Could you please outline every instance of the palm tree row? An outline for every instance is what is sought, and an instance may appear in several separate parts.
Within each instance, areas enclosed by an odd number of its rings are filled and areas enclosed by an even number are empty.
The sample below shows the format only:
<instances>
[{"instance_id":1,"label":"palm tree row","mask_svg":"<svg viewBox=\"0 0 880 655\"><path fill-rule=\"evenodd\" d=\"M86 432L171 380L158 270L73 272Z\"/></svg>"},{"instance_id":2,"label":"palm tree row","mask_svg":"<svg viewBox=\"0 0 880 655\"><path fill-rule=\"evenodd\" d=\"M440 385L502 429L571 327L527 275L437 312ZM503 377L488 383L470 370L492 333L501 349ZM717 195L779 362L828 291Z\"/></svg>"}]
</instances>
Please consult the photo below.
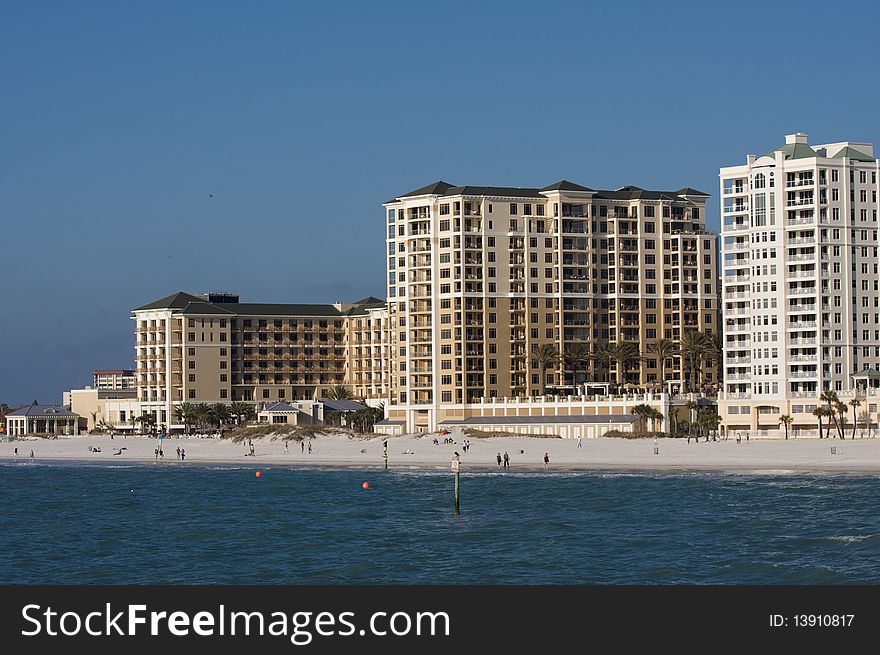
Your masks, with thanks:
<instances>
[{"instance_id":1,"label":"palm tree row","mask_svg":"<svg viewBox=\"0 0 880 655\"><path fill-rule=\"evenodd\" d=\"M652 431L656 431L656 422L663 419L663 414L658 410L646 404L639 404L632 408L631 413L640 418L639 427L639 432L642 434L647 426L647 421L651 419L652 425Z\"/></svg>"},{"instance_id":2,"label":"palm tree row","mask_svg":"<svg viewBox=\"0 0 880 655\"><path fill-rule=\"evenodd\" d=\"M230 405L219 403L208 404L204 403L197 404L185 402L176 406L174 410L175 419L179 422L184 424L184 432L189 434L191 425L200 428L212 427L218 429L231 423L235 420L236 424L240 424L255 417L255 410L253 405L243 402L234 402Z\"/></svg>"},{"instance_id":3,"label":"palm tree row","mask_svg":"<svg viewBox=\"0 0 880 655\"><path fill-rule=\"evenodd\" d=\"M710 336L695 330L685 332L680 341L662 338L648 345L647 351L652 357L643 356L637 344L632 342L607 342L595 344L592 350L583 342L570 343L561 354L555 345L547 343L537 345L531 353L531 363L539 370L541 394L546 392L546 372L557 368L562 362L571 373L573 386L578 386L578 371L583 367L585 381L589 378L588 365L592 365L592 376L595 381L600 370L605 370L604 381L611 382L611 368L615 368L615 383L619 390L623 386L627 373L653 357L658 359L661 386L666 380L667 361L671 358L678 358L685 378L683 391L700 389L703 366L715 361L720 363L721 345L717 335Z\"/></svg>"}]
</instances>

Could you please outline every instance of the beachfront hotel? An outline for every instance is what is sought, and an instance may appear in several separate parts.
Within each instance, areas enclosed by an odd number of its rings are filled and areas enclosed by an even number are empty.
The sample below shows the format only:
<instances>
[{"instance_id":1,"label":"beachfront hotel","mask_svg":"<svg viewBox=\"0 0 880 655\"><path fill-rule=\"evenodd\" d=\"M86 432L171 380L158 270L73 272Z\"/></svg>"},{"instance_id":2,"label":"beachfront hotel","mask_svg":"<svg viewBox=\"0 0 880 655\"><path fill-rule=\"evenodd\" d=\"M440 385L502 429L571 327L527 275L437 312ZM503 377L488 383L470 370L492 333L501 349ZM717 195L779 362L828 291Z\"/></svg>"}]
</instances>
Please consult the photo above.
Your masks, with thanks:
<instances>
[{"instance_id":1,"label":"beachfront hotel","mask_svg":"<svg viewBox=\"0 0 880 655\"><path fill-rule=\"evenodd\" d=\"M128 390L136 388L136 372L132 370L117 369L113 370L100 369L93 371L93 386L95 389L108 390Z\"/></svg>"},{"instance_id":2,"label":"beachfront hotel","mask_svg":"<svg viewBox=\"0 0 880 655\"><path fill-rule=\"evenodd\" d=\"M355 396L379 402L388 396L388 341L382 333L387 327L386 301L370 297L350 304L267 304L241 303L235 293L209 293L198 296L180 292L132 310L136 334L137 412L154 415L157 425L177 428L173 408L182 403L231 403L240 400L258 405L323 397L328 388L344 384L350 386ZM113 423L125 423L124 417L113 415L113 408L108 408Z\"/></svg>"},{"instance_id":3,"label":"beachfront hotel","mask_svg":"<svg viewBox=\"0 0 880 655\"><path fill-rule=\"evenodd\" d=\"M678 357L662 362L651 356L649 346L661 339L679 340L690 329L710 335L719 332L719 292L716 267L717 235L705 230L706 193L686 187L675 191L648 191L631 185L607 192L565 181L540 188L474 187L438 182L401 195L385 203L387 288L392 359L387 424L406 431L433 430L447 421L502 414L558 415L570 412L608 411L610 404L571 407L571 401L535 403L550 387L562 394L586 395L585 380L623 381L635 387L666 391L664 382L683 378ZM542 371L531 354L545 344L563 354L572 343L592 348L601 343L635 343L643 359L618 372L612 362L601 372L595 362L572 366L563 361ZM717 383L717 362L708 361L703 369L703 383ZM527 404L498 411L505 398L522 398Z\"/></svg>"},{"instance_id":4,"label":"beachfront hotel","mask_svg":"<svg viewBox=\"0 0 880 655\"><path fill-rule=\"evenodd\" d=\"M718 403L724 429L778 432L780 415L792 415L794 431L813 431L817 424L814 411L824 390L833 390L845 400L859 395L854 388L869 388L857 413L865 415L864 423L876 425L878 400L871 388L880 376L880 296L878 266L878 163L871 144L848 141L810 145L806 133L786 135L785 143L761 156L748 155L744 164L720 168L724 337L724 380Z\"/></svg>"}]
</instances>

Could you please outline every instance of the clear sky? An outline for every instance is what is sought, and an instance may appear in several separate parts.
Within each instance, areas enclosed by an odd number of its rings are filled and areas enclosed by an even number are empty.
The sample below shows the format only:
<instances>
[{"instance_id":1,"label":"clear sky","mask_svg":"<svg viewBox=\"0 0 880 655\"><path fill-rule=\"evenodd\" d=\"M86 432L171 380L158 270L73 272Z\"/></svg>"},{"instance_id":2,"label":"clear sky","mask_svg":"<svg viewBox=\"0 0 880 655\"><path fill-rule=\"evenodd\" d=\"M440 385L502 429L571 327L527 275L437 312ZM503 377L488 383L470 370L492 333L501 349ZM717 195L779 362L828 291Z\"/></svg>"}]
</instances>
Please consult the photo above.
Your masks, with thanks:
<instances>
[{"instance_id":1,"label":"clear sky","mask_svg":"<svg viewBox=\"0 0 880 655\"><path fill-rule=\"evenodd\" d=\"M873 3L671 2L229 2L207 1L82 2L0 2L0 230L3 300L0 316L0 403L60 402L61 391L89 383L92 368L133 368L132 308L176 291L235 290L250 302L330 302L384 294L383 200L440 179L461 185L542 186L564 178L595 188L635 185L655 189L699 188L712 194L709 222L718 229L718 167L743 162L747 153L763 154L783 142L785 133L807 131L812 142L852 139L878 143L877 5Z\"/></svg>"}]
</instances>

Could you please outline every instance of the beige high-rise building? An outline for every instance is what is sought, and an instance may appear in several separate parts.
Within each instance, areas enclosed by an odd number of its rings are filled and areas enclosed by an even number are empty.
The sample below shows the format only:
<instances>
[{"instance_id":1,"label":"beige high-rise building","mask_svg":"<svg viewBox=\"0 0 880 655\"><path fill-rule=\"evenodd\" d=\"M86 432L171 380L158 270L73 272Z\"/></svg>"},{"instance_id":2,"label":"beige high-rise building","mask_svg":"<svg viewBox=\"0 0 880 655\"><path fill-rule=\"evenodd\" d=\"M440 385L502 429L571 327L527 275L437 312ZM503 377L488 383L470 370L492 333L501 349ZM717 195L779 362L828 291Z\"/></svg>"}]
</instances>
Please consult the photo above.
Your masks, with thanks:
<instances>
[{"instance_id":1,"label":"beige high-rise building","mask_svg":"<svg viewBox=\"0 0 880 655\"><path fill-rule=\"evenodd\" d=\"M585 380L616 379L616 368L589 371L562 363L542 373L529 354L542 344L551 344L562 354L571 344L634 343L646 359L621 373L624 380L635 385L660 387L660 361L650 357L648 346L662 338L676 340L691 329L714 335L719 327L719 293L716 268L717 235L704 229L707 194L687 187L674 191L650 191L630 186L611 191L594 190L565 180L542 188L472 187L438 182L386 201L387 280L392 361L389 420L406 422L407 429L434 429L443 418L462 416L467 404L490 398L536 396L549 387L576 389ZM677 357L665 362L665 380L680 378ZM718 381L714 363L702 372L704 382Z\"/></svg>"},{"instance_id":2,"label":"beige high-rise building","mask_svg":"<svg viewBox=\"0 0 880 655\"><path fill-rule=\"evenodd\" d=\"M135 370L93 370L93 385L95 389L110 390L122 390L135 389L137 380Z\"/></svg>"},{"instance_id":3,"label":"beige high-rise building","mask_svg":"<svg viewBox=\"0 0 880 655\"><path fill-rule=\"evenodd\" d=\"M137 390L141 413L153 413L159 426L177 427L173 408L181 403L230 403L236 401L260 403L319 398L332 386L348 384L357 396L380 401L387 396L382 337L377 335L385 324L387 312L385 302L372 297L350 304L265 304L241 303L236 294L212 293L197 296L180 292L132 310L136 334Z\"/></svg>"}]
</instances>

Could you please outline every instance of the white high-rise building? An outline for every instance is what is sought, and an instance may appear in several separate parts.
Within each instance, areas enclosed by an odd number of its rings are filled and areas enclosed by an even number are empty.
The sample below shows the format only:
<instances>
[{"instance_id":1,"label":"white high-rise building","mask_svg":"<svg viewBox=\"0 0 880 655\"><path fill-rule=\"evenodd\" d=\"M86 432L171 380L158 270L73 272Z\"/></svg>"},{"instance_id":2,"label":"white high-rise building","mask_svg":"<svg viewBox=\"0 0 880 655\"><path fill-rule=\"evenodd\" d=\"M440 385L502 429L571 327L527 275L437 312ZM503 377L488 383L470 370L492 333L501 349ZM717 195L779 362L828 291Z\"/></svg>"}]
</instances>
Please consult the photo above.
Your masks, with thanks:
<instances>
[{"instance_id":1,"label":"white high-rise building","mask_svg":"<svg viewBox=\"0 0 880 655\"><path fill-rule=\"evenodd\" d=\"M762 156L748 155L744 165L720 168L722 227L722 302L724 338L724 383L718 406L727 429L778 430L780 415L792 414L795 428L815 429L816 417L812 415L822 391L830 389L845 397L854 389L853 375L880 366L880 290L878 284L878 163L871 144L851 142L809 145L806 133L787 135L785 144ZM860 410L876 414L876 400Z\"/></svg>"}]
</instances>

